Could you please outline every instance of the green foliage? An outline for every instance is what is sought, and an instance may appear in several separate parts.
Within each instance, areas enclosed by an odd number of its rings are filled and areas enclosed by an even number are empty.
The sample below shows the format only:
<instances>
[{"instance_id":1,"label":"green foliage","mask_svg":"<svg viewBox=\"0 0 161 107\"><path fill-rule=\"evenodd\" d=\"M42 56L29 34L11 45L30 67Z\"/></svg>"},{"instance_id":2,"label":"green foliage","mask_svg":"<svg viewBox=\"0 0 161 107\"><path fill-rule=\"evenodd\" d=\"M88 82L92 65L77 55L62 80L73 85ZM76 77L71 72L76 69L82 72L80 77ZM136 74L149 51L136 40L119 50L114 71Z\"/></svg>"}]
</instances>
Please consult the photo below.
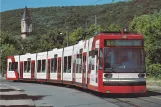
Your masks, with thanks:
<instances>
[{"instance_id":1,"label":"green foliage","mask_svg":"<svg viewBox=\"0 0 161 107\"><path fill-rule=\"evenodd\" d=\"M2 48L1 54L2 60L1 58L3 70L7 69L6 68L6 66L7 60L6 60L8 56L15 55L17 54L18 56L18 52L14 46L15 45L7 44L3 44L1 48Z\"/></svg>"},{"instance_id":2,"label":"green foliage","mask_svg":"<svg viewBox=\"0 0 161 107\"><path fill-rule=\"evenodd\" d=\"M18 54L18 52L14 46L15 45L6 44L4 45L2 45L3 52L2 53L2 57L4 57Z\"/></svg>"},{"instance_id":3,"label":"green foliage","mask_svg":"<svg viewBox=\"0 0 161 107\"><path fill-rule=\"evenodd\" d=\"M148 72L147 73L148 76L153 77L160 78L161 80L161 64L153 64L147 67L147 69Z\"/></svg>"},{"instance_id":4,"label":"green foliage","mask_svg":"<svg viewBox=\"0 0 161 107\"><path fill-rule=\"evenodd\" d=\"M147 64L160 63L161 63L161 43L160 45L161 41L161 28L160 30L161 26L161 11L157 13L155 13L152 15L143 15L139 17L135 17L133 21L131 22L130 26L130 30L135 31L139 32L137 33L142 33L144 35L145 39L145 47L147 54L147 62L148 60Z\"/></svg>"},{"instance_id":5,"label":"green foliage","mask_svg":"<svg viewBox=\"0 0 161 107\"><path fill-rule=\"evenodd\" d=\"M107 28L108 31L118 31L122 30L122 27L120 25L114 24L110 24Z\"/></svg>"},{"instance_id":6,"label":"green foliage","mask_svg":"<svg viewBox=\"0 0 161 107\"><path fill-rule=\"evenodd\" d=\"M88 32L89 32L88 37L90 37L88 38L93 37L93 34L94 36L97 32L94 24L93 24L89 27Z\"/></svg>"},{"instance_id":7,"label":"green foliage","mask_svg":"<svg viewBox=\"0 0 161 107\"><path fill-rule=\"evenodd\" d=\"M71 33L69 38L70 40L70 44L75 44L77 41L78 40L82 38L83 33L83 29L80 27L75 30L75 31Z\"/></svg>"},{"instance_id":8,"label":"green foliage","mask_svg":"<svg viewBox=\"0 0 161 107\"><path fill-rule=\"evenodd\" d=\"M146 55L147 73L152 76L159 77L161 77L161 46L161 15L161 11L159 12L155 12L154 14L150 15L143 15L139 17L135 17L133 21L131 22L130 26L130 30L135 31L136 31L143 34L145 39L145 49L147 54Z\"/></svg>"}]
</instances>

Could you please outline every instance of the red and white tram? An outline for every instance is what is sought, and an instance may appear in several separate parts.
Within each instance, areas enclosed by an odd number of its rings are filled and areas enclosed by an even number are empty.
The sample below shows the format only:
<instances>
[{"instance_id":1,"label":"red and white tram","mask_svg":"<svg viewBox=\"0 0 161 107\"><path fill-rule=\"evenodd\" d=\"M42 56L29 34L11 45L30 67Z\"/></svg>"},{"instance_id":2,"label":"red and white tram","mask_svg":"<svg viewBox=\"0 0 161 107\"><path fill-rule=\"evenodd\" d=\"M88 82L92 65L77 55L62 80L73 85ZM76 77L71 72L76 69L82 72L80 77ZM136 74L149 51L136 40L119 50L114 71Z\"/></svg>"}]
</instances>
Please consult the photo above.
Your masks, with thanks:
<instances>
[{"instance_id":1,"label":"red and white tram","mask_svg":"<svg viewBox=\"0 0 161 107\"><path fill-rule=\"evenodd\" d=\"M7 60L7 67L6 80L16 80L31 81L44 82L59 83L73 85L84 88L96 91L103 93L146 93L146 78L145 65L144 52L143 37L141 34L118 32L103 32L105 33L100 33L93 37L88 40L83 40L72 46L66 47L59 49L56 48L50 51L31 54L20 55L14 56L9 56Z\"/></svg>"}]
</instances>

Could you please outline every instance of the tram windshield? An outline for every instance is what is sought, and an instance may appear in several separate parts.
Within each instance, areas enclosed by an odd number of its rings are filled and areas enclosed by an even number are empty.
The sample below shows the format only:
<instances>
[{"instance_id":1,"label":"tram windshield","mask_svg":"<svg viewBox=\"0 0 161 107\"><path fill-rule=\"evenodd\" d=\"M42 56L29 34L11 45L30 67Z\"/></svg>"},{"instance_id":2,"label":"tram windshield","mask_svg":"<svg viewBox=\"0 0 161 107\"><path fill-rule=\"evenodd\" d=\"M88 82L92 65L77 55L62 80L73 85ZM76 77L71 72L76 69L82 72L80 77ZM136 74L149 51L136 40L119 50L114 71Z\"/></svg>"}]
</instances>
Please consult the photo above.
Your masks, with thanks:
<instances>
[{"instance_id":1,"label":"tram windshield","mask_svg":"<svg viewBox=\"0 0 161 107\"><path fill-rule=\"evenodd\" d=\"M119 48L113 47L109 47L111 48L104 48L104 72L145 72L144 52L143 48L129 48L117 47Z\"/></svg>"}]
</instances>

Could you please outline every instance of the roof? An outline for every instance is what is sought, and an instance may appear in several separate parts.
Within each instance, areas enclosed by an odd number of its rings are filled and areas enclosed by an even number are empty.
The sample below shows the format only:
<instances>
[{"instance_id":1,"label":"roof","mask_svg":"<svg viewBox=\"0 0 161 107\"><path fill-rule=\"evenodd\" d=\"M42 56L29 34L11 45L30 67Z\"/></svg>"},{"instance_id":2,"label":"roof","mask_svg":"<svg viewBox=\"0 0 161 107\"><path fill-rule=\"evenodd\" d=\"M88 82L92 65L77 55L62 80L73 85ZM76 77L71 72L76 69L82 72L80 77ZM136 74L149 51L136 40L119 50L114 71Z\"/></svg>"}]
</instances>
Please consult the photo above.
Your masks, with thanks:
<instances>
[{"instance_id":1,"label":"roof","mask_svg":"<svg viewBox=\"0 0 161 107\"><path fill-rule=\"evenodd\" d=\"M31 19L28 8L26 7L25 7L23 15L21 20L25 20L30 22L31 20Z\"/></svg>"}]
</instances>

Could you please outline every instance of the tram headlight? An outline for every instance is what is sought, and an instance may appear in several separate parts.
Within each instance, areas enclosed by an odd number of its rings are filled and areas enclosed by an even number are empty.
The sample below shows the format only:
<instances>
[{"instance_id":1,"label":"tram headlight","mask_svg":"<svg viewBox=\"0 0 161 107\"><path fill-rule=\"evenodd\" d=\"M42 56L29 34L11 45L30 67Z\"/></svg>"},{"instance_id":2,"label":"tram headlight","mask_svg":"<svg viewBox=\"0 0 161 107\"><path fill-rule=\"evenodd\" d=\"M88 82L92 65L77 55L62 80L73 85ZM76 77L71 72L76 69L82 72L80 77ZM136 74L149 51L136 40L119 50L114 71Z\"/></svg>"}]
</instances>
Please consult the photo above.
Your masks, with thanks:
<instances>
[{"instance_id":1,"label":"tram headlight","mask_svg":"<svg viewBox=\"0 0 161 107\"><path fill-rule=\"evenodd\" d=\"M110 90L107 90L106 93L110 93Z\"/></svg>"},{"instance_id":2,"label":"tram headlight","mask_svg":"<svg viewBox=\"0 0 161 107\"><path fill-rule=\"evenodd\" d=\"M107 78L112 78L112 74L104 74L104 77Z\"/></svg>"},{"instance_id":3,"label":"tram headlight","mask_svg":"<svg viewBox=\"0 0 161 107\"><path fill-rule=\"evenodd\" d=\"M143 73L139 73L138 76L140 78L144 78L145 76L145 74Z\"/></svg>"}]
</instances>

